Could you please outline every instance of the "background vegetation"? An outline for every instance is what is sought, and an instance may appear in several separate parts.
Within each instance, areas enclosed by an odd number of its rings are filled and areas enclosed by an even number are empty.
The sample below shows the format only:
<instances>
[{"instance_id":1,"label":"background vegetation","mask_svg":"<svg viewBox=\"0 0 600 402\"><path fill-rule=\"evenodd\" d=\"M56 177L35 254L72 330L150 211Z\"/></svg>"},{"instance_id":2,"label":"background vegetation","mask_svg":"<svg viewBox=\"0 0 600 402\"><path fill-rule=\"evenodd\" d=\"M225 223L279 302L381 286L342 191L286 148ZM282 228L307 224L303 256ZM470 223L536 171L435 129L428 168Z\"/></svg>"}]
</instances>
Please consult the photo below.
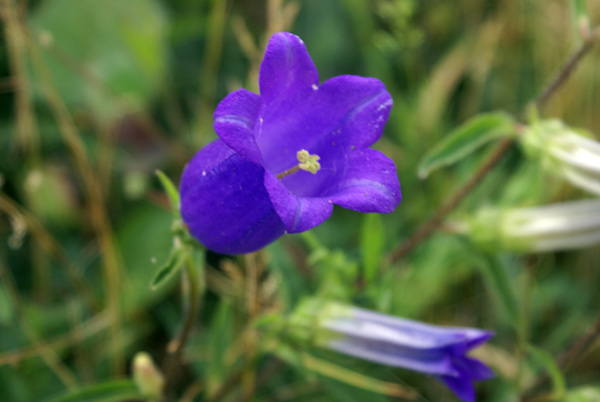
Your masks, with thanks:
<instances>
[{"instance_id":1,"label":"background vegetation","mask_svg":"<svg viewBox=\"0 0 600 402\"><path fill-rule=\"evenodd\" d=\"M234 257L207 253L200 312L175 377L168 381L167 397L183 401L253 400L258 401L383 401L387 400L452 401L455 396L428 376L364 362L324 350L265 345L256 322L292 312L304 297L314 295L430 323L494 329L497 336L477 353L498 375L477 388L481 401L600 401L599 248L517 255L496 246L491 254L442 225L429 237L415 240L413 234L444 205L494 152L494 144L420 180L416 168L426 152L455 128L480 112L503 110L523 120L528 105L583 41L577 12L585 2L562 0L421 0L301 0L293 1L149 0L1 0L2 33L0 55L0 400L9 401L143 400L130 378L134 353L147 350L159 366L168 360L185 313L190 277L175 274L155 291L149 284L172 247L170 203L154 173L159 168L177 183L185 163L215 136L211 126L213 109L226 94L241 87L256 91L258 70L266 41L273 32L290 31L302 37L324 80L345 73L382 79L395 101L383 139L376 145L396 162L404 198L396 212L387 216L367 215L336 208L331 220L303 235L288 235L257 254ZM590 196L545 173L512 144L496 165L443 221L464 220L482 207L523 207ZM596 48L585 55L574 74L555 92L541 113L561 119L569 125L600 133L600 54ZM590 0L586 6L592 26L600 22L600 3ZM500 264L503 278L494 277L494 264Z\"/></svg>"}]
</instances>

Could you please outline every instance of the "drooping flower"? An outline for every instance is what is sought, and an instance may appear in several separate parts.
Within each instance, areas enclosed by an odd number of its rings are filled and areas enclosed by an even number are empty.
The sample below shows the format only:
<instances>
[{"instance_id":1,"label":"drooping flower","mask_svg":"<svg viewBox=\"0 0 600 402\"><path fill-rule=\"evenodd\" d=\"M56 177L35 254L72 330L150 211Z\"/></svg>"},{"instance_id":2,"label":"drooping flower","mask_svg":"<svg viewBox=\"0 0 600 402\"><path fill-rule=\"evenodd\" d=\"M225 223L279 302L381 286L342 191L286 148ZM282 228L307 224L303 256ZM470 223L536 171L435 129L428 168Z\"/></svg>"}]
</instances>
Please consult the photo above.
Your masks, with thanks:
<instances>
[{"instance_id":1,"label":"drooping flower","mask_svg":"<svg viewBox=\"0 0 600 402\"><path fill-rule=\"evenodd\" d=\"M323 303L309 298L297 311L291 324L300 328L300 334L318 345L352 356L381 364L413 370L433 375L444 383L463 401L470 402L475 400L474 381L482 381L493 377L493 372L481 362L466 355L470 350L486 342L493 336L493 332L471 328L435 326L337 303Z\"/></svg>"},{"instance_id":2,"label":"drooping flower","mask_svg":"<svg viewBox=\"0 0 600 402\"><path fill-rule=\"evenodd\" d=\"M460 223L455 226L458 232L465 234L477 244L483 248L491 251L504 250L522 252L535 252L556 251L581 248L600 244L600 199L590 199L553 204L528 208L498 209L484 209L477 213L466 224Z\"/></svg>"},{"instance_id":3,"label":"drooping flower","mask_svg":"<svg viewBox=\"0 0 600 402\"><path fill-rule=\"evenodd\" d=\"M259 79L260 95L241 89L230 94L219 104L215 112L214 128L219 138L198 152L185 170L180 184L182 217L192 234L208 248L221 253L244 253L259 249L284 234L302 232L322 223L331 215L334 204L361 212L392 212L401 200L400 187L394 163L380 152L369 148L381 135L393 102L384 85L378 79L347 75L335 77L320 84L317 71L301 39L289 33L276 33L270 40L261 66Z\"/></svg>"},{"instance_id":4,"label":"drooping flower","mask_svg":"<svg viewBox=\"0 0 600 402\"><path fill-rule=\"evenodd\" d=\"M551 172L565 179L574 185L593 194L600 195L600 143L577 132L559 120L548 120L536 123L527 129L519 138L526 152L529 156L540 160L543 166Z\"/></svg>"}]
</instances>

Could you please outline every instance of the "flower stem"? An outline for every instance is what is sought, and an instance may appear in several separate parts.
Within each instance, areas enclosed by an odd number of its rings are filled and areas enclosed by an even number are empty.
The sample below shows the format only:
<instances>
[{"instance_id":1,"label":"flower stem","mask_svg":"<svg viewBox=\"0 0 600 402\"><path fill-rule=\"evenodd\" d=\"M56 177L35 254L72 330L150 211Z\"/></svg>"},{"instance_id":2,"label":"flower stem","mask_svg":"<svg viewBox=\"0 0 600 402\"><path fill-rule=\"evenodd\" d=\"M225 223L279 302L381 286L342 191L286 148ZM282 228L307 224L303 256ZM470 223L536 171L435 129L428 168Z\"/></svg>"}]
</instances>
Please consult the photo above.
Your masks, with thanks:
<instances>
[{"instance_id":1,"label":"flower stem","mask_svg":"<svg viewBox=\"0 0 600 402\"><path fill-rule=\"evenodd\" d=\"M185 320L181 329L177 336L170 341L167 346L167 353L168 353L163 372L165 376L165 393L168 401L169 393L173 393L174 381L181 365L183 350L195 324L200 307L200 290L198 272L194 264L193 254L191 253L185 266L185 270L182 282L187 288L187 301L185 311Z\"/></svg>"},{"instance_id":2,"label":"flower stem","mask_svg":"<svg viewBox=\"0 0 600 402\"><path fill-rule=\"evenodd\" d=\"M431 219L416 230L411 237L394 250L388 254L386 259L388 263L394 263L400 260L408 254L416 247L431 236L441 225L446 215L453 211L468 194L472 190L476 187L508 150L512 143L512 139L505 139L498 146L486 162L482 165L465 185L457 190L451 198L435 213ZM537 98L531 102L540 109L543 108L548 101L566 81L570 77L585 55L589 54L600 35L600 28L596 28L584 41L578 50L570 57L566 61L547 87Z\"/></svg>"}]
</instances>

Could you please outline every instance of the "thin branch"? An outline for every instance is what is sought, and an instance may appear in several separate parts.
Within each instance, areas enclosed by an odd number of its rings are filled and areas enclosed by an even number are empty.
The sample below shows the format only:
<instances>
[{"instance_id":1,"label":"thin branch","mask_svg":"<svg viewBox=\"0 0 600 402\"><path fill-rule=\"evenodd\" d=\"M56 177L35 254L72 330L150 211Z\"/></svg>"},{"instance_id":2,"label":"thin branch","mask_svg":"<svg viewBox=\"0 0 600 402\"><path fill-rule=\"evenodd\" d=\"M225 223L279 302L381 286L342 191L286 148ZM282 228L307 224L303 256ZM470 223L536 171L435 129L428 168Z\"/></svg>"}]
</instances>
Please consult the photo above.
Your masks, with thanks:
<instances>
[{"instance_id":1,"label":"thin branch","mask_svg":"<svg viewBox=\"0 0 600 402\"><path fill-rule=\"evenodd\" d=\"M594 345L600 338L600 318L598 318L594 325L566 350L558 359L558 365L563 370L567 370L587 354Z\"/></svg>"},{"instance_id":2,"label":"thin branch","mask_svg":"<svg viewBox=\"0 0 600 402\"><path fill-rule=\"evenodd\" d=\"M591 51L597 40L600 34L600 30L596 28L584 41L578 50L574 52L571 56L563 65L563 66L541 93L534 102L538 109L542 109L548 101L564 83L572 74L583 58L586 55Z\"/></svg>"},{"instance_id":3,"label":"thin branch","mask_svg":"<svg viewBox=\"0 0 600 402\"><path fill-rule=\"evenodd\" d=\"M387 258L390 263L394 263L400 260L409 253L417 246L432 235L441 225L446 215L456 208L459 203L473 190L496 164L506 152L509 148L513 140L509 138L502 141L487 161L478 170L465 185L458 190L435 214L430 220L423 225L406 241L398 248L390 253Z\"/></svg>"}]
</instances>

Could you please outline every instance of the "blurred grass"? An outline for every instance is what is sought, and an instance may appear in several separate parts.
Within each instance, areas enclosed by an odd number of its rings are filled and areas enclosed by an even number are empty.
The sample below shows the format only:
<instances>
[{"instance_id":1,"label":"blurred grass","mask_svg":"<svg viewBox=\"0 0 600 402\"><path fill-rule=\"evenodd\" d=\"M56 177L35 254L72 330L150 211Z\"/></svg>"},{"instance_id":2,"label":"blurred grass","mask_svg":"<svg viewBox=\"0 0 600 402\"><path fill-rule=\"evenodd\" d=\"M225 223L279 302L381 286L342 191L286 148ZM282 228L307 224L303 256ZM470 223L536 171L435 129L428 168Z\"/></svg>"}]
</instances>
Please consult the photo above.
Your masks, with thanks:
<instances>
[{"instance_id":1,"label":"blurred grass","mask_svg":"<svg viewBox=\"0 0 600 402\"><path fill-rule=\"evenodd\" d=\"M481 400L504 401L514 398L532 377L546 370L528 356L522 342L532 343L556 358L598 319L599 248L522 257L502 256L527 324L526 339L519 339L499 310L480 272L481 262L473 246L447 233L439 233L383 272L375 272L386 254L412 234L486 158L487 148L421 181L416 175L419 160L450 131L479 112L503 110L520 118L525 107L581 41L570 1L387 0L283 1L156 0L116 1L59 0L29 1L2 0L3 35L0 44L0 267L0 389L6 401L37 401L71 388L126 378L134 352L147 349L159 362L166 356L165 346L179 328L182 313L176 280L154 293L148 285L157 267L165 260L172 241L167 203L153 172L159 168L176 180L195 151L213 139L212 112L222 97L241 86L257 91L258 67L270 33L287 29L303 38L323 80L345 73L381 78L395 101L383 139L376 146L396 161L404 198L397 212L380 219L336 208L333 218L304 236L287 236L267 248L252 272L248 259L208 255L207 288L199 324L183 357L188 364L177 382L177 393L197 394L196 401L214 393L237 371L244 368L240 389L255 400L391 400L299 367L285 366L261 381L268 357L244 367L262 345L252 323L265 312L291 311L302 297L316 292L385 312L439 324L493 328L498 333L491 348L482 350L485 360L498 370L500 377L480 386ZM578 192L542 173L514 149L454 213L462 217L485 205L532 205L570 198ZM544 114L600 134L600 54L596 48L550 102ZM399 383L418 390L417 400L453 400L448 391L427 377L324 352L319 358L387 383ZM567 387L588 386L569 400L593 401L598 392L600 350L596 348L567 373ZM600 4L587 1L591 23L600 24ZM354 283L364 274L368 280L359 288ZM199 379L200 390L185 387Z\"/></svg>"}]
</instances>

